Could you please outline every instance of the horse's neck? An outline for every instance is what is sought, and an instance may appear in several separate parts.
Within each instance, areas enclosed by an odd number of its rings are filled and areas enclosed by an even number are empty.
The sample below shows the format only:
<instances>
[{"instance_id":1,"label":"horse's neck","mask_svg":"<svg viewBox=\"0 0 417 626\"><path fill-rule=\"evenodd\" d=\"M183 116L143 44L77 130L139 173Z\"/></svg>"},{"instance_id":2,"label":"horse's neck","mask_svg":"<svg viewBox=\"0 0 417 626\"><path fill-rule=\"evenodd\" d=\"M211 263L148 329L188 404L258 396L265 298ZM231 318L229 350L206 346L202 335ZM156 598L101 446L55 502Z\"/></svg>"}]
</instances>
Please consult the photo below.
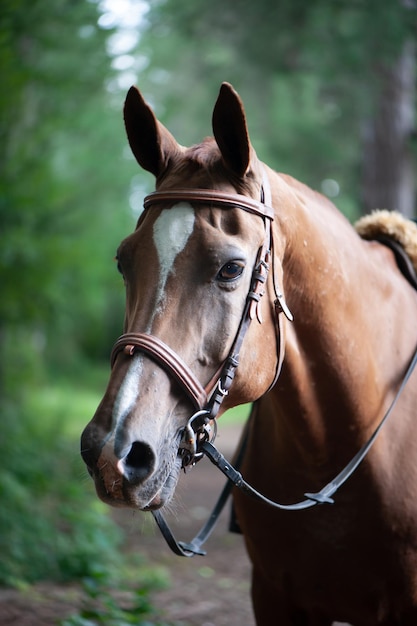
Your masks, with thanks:
<instances>
[{"instance_id":1,"label":"horse's neck","mask_svg":"<svg viewBox=\"0 0 417 626\"><path fill-rule=\"evenodd\" d=\"M285 342L286 348L283 371L274 392L288 428L300 433L300 428L309 440L309 450L324 449L333 429L338 431L344 423L346 436L352 438L352 448L376 425L409 360L413 342L417 342L417 322L412 337L404 331L404 308L411 305L411 312L415 317L416 305L414 295L403 283L386 250L362 241L344 217L327 201L289 180L289 189L282 185L279 193L281 208L277 217L285 246L283 261L284 286L288 303L295 320L288 325Z\"/></svg>"}]
</instances>

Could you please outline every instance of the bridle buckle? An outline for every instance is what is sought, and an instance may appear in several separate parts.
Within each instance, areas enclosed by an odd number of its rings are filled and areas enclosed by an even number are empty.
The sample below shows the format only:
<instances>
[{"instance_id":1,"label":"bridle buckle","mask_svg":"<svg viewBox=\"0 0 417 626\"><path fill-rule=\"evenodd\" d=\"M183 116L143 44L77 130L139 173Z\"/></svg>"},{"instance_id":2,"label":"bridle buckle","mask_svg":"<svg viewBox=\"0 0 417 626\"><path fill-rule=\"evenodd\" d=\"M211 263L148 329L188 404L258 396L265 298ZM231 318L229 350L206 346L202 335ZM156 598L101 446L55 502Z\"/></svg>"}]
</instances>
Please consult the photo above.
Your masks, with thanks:
<instances>
[{"instance_id":1,"label":"bridle buckle","mask_svg":"<svg viewBox=\"0 0 417 626\"><path fill-rule=\"evenodd\" d=\"M181 432L181 439L178 450L178 454L182 460L182 468L185 472L187 467L193 466L205 455L201 449L201 445L205 442L214 442L217 432L217 422L213 420L210 426L210 411L206 408L195 413L188 421L186 425Z\"/></svg>"}]
</instances>

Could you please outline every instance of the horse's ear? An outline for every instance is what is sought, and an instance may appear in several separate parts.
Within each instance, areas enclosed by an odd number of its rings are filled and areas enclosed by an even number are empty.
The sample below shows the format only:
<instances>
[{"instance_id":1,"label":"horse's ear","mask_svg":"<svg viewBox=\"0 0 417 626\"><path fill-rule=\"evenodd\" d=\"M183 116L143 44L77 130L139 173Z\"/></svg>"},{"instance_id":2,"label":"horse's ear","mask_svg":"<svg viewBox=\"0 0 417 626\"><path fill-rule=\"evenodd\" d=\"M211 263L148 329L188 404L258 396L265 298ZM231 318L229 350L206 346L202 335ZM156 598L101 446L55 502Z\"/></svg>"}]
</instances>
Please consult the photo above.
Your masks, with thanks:
<instances>
[{"instance_id":1,"label":"horse's ear","mask_svg":"<svg viewBox=\"0 0 417 626\"><path fill-rule=\"evenodd\" d=\"M153 174L157 177L165 168L169 159L174 153L178 152L179 147L175 139L169 132L156 118L152 110L145 101L137 88L132 86L129 90L126 97L124 108L124 118L126 130L130 146L135 157L139 164L146 170Z\"/></svg>"},{"instance_id":2,"label":"horse's ear","mask_svg":"<svg viewBox=\"0 0 417 626\"><path fill-rule=\"evenodd\" d=\"M236 174L241 177L247 172L250 162L251 147L243 104L238 94L229 83L224 82L221 87L219 95L213 111L212 123L214 136L226 165L231 170Z\"/></svg>"}]
</instances>

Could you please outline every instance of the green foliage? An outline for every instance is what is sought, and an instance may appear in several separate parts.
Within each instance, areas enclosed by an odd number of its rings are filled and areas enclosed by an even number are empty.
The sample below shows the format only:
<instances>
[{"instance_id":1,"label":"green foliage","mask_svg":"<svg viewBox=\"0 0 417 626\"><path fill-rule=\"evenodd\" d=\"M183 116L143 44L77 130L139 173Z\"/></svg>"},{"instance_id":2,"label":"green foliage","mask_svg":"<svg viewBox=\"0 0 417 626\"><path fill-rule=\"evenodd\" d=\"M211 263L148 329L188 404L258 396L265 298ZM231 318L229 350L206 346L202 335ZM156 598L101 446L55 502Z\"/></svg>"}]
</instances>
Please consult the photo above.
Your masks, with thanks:
<instances>
[{"instance_id":1,"label":"green foliage","mask_svg":"<svg viewBox=\"0 0 417 626\"><path fill-rule=\"evenodd\" d=\"M155 580L142 582L139 587L126 586L126 581L113 581L107 573L98 571L91 576L82 580L83 601L82 606L77 613L61 622L60 626L127 626L131 624L138 626L176 626L173 624L159 621L150 599L150 593L159 585Z\"/></svg>"},{"instance_id":2,"label":"green foliage","mask_svg":"<svg viewBox=\"0 0 417 626\"><path fill-rule=\"evenodd\" d=\"M122 562L119 552L122 537L121 532L108 516L107 508L97 500L90 484L80 478L85 475L74 438L68 438L65 423L68 413L64 407L54 415L48 414L46 409L41 413L32 412L33 405L27 402L20 406L15 403L4 406L2 418L7 420L7 437L0 439L0 456L3 466L0 487L0 497L2 504L0 511L0 584L13 585L45 579L59 581L71 580L89 575L99 567L120 567Z\"/></svg>"},{"instance_id":3,"label":"green foliage","mask_svg":"<svg viewBox=\"0 0 417 626\"><path fill-rule=\"evenodd\" d=\"M415 38L416 12L412 3L387 0L360 0L353 2L342 0L316 0L309 2L302 0L260 0L255 3L250 0L213 0L209 4L201 0L167 0L151 4L147 19L150 26L149 31L167 39L175 33L176 41L200 41L204 53L208 46L219 50L216 56L213 52L208 63L221 58L221 50L229 49L240 66L231 68L235 74L245 75L256 67L261 81L272 74L299 71L325 75L332 80L344 82L349 78L358 79L358 73L364 78L372 78L376 62L390 61L398 55L405 39L411 36ZM162 46L156 45L157 53Z\"/></svg>"},{"instance_id":4,"label":"green foliage","mask_svg":"<svg viewBox=\"0 0 417 626\"><path fill-rule=\"evenodd\" d=\"M0 584L15 584L43 579L67 580L90 574L99 565L116 563L122 535L106 514L107 508L97 500L91 484L79 479L86 474L77 448L81 425L76 415L76 435L62 427L69 420L74 420L74 388L64 404L61 396L51 409L33 402L36 387L49 379L49 373L80 371L80 363L86 350L91 361L107 352L112 337L118 332L123 318L123 287L111 265L116 247L133 222L128 212L129 163L122 157L125 143L119 102L115 110L105 84L112 78L105 44L108 34L97 26L98 14L95 2L63 0L4 1L0 10L0 70L2 77L2 96L0 103L0 279L2 294L0 301L0 390L2 419L0 500ZM87 411L81 422L85 424L92 413Z\"/></svg>"},{"instance_id":5,"label":"green foliage","mask_svg":"<svg viewBox=\"0 0 417 626\"><path fill-rule=\"evenodd\" d=\"M120 328L123 316L123 288L112 269L112 260L119 241L133 226L127 199L132 164L123 157L125 139L121 116L121 99L114 108L106 86L111 76L110 65L105 46L108 34L99 29L97 8L93 2L63 0L53 3L35 0L29 4L22 2L2 3L0 26L0 67L3 81L0 108L0 165L2 172L0 187L0 281L2 285L0 304L0 342L6 351L11 334L15 344L27 343L29 337L37 336L39 352L49 350L57 364L69 362L87 345L93 357L102 356L103 349L98 340L90 341L91 329L104 338ZM4 365L0 371L0 388L5 386ZM104 315L96 316L100 308Z\"/></svg>"},{"instance_id":6,"label":"green foliage","mask_svg":"<svg viewBox=\"0 0 417 626\"><path fill-rule=\"evenodd\" d=\"M220 83L226 79L237 88L244 100L252 141L261 159L280 171L289 173L317 190L326 190L325 181L329 179L337 182L340 192L333 200L352 220L358 216L361 206L363 131L366 122L373 114L380 93L381 67L395 62L407 38L416 39L417 10L411 3L374 0L347 2L340 0L258 0L226 0L167 0L151 4L147 17L148 27L140 43L139 51L151 59L139 83L158 105L157 111L181 142L193 142L208 133L212 105Z\"/></svg>"}]
</instances>

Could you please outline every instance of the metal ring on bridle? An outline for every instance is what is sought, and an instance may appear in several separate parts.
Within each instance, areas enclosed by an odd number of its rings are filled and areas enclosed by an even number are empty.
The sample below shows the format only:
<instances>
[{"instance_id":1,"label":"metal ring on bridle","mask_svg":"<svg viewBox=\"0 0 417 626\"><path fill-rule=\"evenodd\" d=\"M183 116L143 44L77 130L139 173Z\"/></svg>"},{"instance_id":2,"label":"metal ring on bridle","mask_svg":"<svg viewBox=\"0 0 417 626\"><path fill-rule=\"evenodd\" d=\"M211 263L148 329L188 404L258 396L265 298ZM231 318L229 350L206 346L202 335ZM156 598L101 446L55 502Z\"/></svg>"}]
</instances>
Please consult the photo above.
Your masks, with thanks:
<instances>
[{"instance_id":1,"label":"metal ring on bridle","mask_svg":"<svg viewBox=\"0 0 417 626\"><path fill-rule=\"evenodd\" d=\"M222 384L220 379L218 382L217 388L219 392L222 396L227 396L228 394L228 390L222 387Z\"/></svg>"},{"instance_id":2,"label":"metal ring on bridle","mask_svg":"<svg viewBox=\"0 0 417 626\"><path fill-rule=\"evenodd\" d=\"M202 443L209 441L214 442L217 432L217 422L213 419L213 433L211 434L212 429L209 425L210 417L210 411L206 408L195 413L188 421L182 432L178 451L179 455L182 459L182 468L184 469L190 465L194 465L203 457L203 453L200 447Z\"/></svg>"}]
</instances>

